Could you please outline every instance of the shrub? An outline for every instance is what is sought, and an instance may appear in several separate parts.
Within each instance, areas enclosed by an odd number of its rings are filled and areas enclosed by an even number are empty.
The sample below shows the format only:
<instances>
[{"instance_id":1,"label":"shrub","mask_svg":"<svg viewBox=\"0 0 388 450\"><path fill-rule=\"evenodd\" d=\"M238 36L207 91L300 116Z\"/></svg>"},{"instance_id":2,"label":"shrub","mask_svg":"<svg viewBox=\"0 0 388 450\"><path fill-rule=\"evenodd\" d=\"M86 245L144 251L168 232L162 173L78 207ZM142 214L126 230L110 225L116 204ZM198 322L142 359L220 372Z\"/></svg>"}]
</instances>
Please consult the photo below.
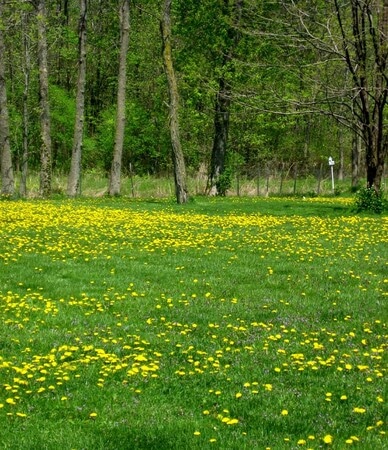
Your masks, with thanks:
<instances>
[{"instance_id":1,"label":"shrub","mask_svg":"<svg viewBox=\"0 0 388 450\"><path fill-rule=\"evenodd\" d=\"M232 184L232 171L230 168L226 168L222 174L220 174L217 180L216 184L218 195L223 196L225 196L228 190L231 188Z\"/></svg>"},{"instance_id":2,"label":"shrub","mask_svg":"<svg viewBox=\"0 0 388 450\"><path fill-rule=\"evenodd\" d=\"M376 192L374 188L362 188L357 192L355 202L356 208L358 212L365 211L373 212L379 214L383 213L384 207L384 200L382 192Z\"/></svg>"}]
</instances>

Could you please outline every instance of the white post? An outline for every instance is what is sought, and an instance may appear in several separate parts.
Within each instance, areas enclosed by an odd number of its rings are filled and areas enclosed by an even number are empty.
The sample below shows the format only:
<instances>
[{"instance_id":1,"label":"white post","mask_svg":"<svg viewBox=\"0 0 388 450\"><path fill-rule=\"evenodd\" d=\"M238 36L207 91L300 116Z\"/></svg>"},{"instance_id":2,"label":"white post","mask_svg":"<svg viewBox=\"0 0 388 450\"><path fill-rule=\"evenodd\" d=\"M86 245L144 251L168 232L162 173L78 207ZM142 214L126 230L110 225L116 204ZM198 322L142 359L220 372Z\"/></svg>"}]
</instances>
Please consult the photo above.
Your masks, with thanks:
<instances>
[{"instance_id":1,"label":"white post","mask_svg":"<svg viewBox=\"0 0 388 450\"><path fill-rule=\"evenodd\" d=\"M333 167L335 163L331 156L329 158L329 164L331 171L332 187L333 193L335 189L334 180L334 172Z\"/></svg>"}]
</instances>

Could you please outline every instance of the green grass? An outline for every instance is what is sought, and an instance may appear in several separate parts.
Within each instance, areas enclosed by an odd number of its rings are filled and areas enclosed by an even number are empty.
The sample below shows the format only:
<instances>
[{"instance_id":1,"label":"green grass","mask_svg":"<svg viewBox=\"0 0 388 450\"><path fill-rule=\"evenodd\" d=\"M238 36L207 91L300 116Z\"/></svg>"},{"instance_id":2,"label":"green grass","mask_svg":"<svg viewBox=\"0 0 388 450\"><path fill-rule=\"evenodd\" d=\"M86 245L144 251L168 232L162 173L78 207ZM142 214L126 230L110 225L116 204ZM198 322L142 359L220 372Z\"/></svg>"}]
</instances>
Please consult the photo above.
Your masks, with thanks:
<instances>
[{"instance_id":1,"label":"green grass","mask_svg":"<svg viewBox=\"0 0 388 450\"><path fill-rule=\"evenodd\" d=\"M387 273L387 216L353 215L351 202L343 198L294 199L274 198L195 198L189 205L179 206L171 200L100 199L0 202L0 449L247 449L342 448L383 449L387 447L386 427Z\"/></svg>"}]
</instances>

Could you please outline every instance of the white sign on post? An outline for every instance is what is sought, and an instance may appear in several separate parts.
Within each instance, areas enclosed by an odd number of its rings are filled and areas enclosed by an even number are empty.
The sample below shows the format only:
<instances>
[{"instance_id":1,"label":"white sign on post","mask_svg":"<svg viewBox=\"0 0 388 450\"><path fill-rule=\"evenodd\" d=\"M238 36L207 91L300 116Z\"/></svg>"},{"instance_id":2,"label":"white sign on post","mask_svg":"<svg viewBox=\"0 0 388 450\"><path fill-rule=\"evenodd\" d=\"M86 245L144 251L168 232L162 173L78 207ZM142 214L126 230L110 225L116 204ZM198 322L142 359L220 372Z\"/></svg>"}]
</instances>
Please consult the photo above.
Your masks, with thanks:
<instances>
[{"instance_id":1,"label":"white sign on post","mask_svg":"<svg viewBox=\"0 0 388 450\"><path fill-rule=\"evenodd\" d=\"M330 156L328 161L329 163L329 164L331 171L332 187L333 193L335 188L334 181L334 172L333 167L335 163L331 156Z\"/></svg>"}]
</instances>

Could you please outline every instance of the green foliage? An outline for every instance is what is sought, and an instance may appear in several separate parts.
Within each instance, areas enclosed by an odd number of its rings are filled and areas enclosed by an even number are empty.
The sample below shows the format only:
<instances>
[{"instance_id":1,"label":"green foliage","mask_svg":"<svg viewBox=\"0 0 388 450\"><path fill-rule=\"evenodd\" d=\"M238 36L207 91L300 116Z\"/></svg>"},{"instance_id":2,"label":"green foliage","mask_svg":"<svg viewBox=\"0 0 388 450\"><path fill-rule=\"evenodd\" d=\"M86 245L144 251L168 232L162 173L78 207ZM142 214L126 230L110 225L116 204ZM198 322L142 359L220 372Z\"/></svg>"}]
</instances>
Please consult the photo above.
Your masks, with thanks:
<instances>
[{"instance_id":1,"label":"green foliage","mask_svg":"<svg viewBox=\"0 0 388 450\"><path fill-rule=\"evenodd\" d=\"M374 188L361 188L357 193L355 199L355 204L357 212L372 212L378 214L382 213L386 207L386 202L383 196L383 192L381 191L377 193Z\"/></svg>"},{"instance_id":2,"label":"green foliage","mask_svg":"<svg viewBox=\"0 0 388 450\"><path fill-rule=\"evenodd\" d=\"M232 184L232 179L233 171L231 167L227 167L219 176L216 182L217 191L219 196L225 196L227 192L231 188Z\"/></svg>"},{"instance_id":3,"label":"green foliage","mask_svg":"<svg viewBox=\"0 0 388 450\"><path fill-rule=\"evenodd\" d=\"M75 119L75 102L74 97L69 94L65 89L55 85L51 85L50 90L51 122L51 130L54 159L54 165L60 167L67 172L69 168L71 157L71 153L73 142L73 135Z\"/></svg>"}]
</instances>

